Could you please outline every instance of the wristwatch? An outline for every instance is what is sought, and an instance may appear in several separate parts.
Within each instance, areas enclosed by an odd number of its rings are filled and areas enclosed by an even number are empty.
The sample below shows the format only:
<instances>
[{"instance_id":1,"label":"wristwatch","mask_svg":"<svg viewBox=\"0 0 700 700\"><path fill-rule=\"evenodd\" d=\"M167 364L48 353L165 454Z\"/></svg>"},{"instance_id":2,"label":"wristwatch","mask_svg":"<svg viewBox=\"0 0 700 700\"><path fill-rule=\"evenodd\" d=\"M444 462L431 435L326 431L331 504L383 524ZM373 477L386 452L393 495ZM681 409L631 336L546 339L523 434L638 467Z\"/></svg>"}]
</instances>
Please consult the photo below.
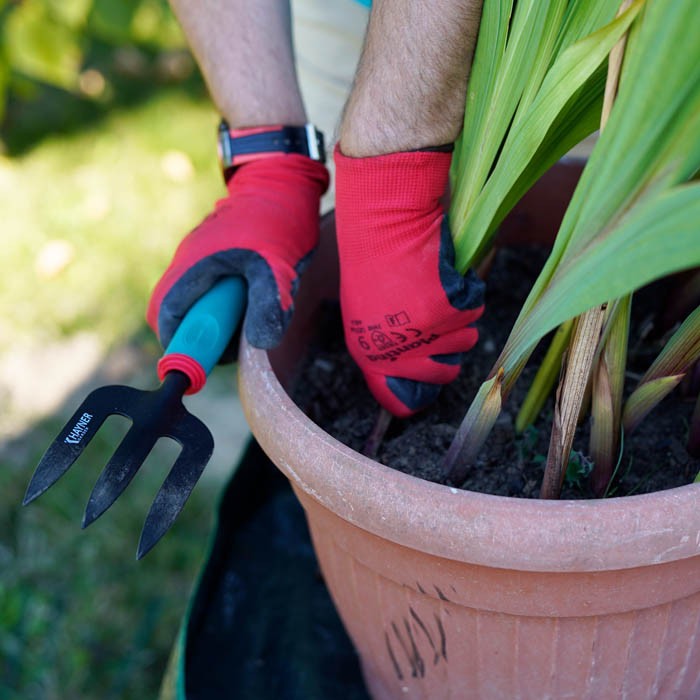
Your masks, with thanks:
<instances>
[{"instance_id":1,"label":"wristwatch","mask_svg":"<svg viewBox=\"0 0 700 700\"><path fill-rule=\"evenodd\" d=\"M310 123L303 126L276 125L238 129L231 129L226 121L222 119L218 129L218 137L219 155L224 178L227 182L238 166L250 161L281 154L300 154L325 164L326 158L323 133Z\"/></svg>"}]
</instances>

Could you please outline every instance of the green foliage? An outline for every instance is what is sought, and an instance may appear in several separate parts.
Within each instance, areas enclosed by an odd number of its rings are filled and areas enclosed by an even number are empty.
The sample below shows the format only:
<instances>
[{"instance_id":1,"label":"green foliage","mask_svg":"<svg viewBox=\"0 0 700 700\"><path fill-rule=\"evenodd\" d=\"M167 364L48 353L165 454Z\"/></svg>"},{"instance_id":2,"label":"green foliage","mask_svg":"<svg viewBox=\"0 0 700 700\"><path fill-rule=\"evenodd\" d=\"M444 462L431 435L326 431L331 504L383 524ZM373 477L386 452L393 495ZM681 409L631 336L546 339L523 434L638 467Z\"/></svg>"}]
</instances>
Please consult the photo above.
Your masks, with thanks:
<instances>
[{"instance_id":1,"label":"green foliage","mask_svg":"<svg viewBox=\"0 0 700 700\"><path fill-rule=\"evenodd\" d=\"M138 332L144 326L144 302L182 234L202 217L223 188L212 143L217 118L210 102L191 100L187 94L173 89L161 92L146 103L130 111L117 110L98 123L66 137L54 136L20 159L0 159L0 207L4 213L3 250L6 272L0 291L0 353L35 338L50 344L75 332L95 333L108 347ZM42 257L57 244L67 250L64 266L53 270L42 270ZM27 298L27 284L33 291Z\"/></svg>"},{"instance_id":2,"label":"green foliage","mask_svg":"<svg viewBox=\"0 0 700 700\"><path fill-rule=\"evenodd\" d=\"M184 232L199 221L224 189L213 148L217 116L210 102L183 85L152 84L146 94L136 81L127 80L114 106L98 120L79 121L71 133L54 133L50 109L34 116L49 135L16 158L0 157L0 208L3 212L3 279L0 289L0 368L7 356L32 356L34 352L68 347L75 336L93 338L103 358L109 348L129 346L128 365L118 371L139 373L147 355L151 366L159 351L144 321L144 301ZM155 697L205 549L215 502L215 484L200 482L172 530L141 563L134 560L142 523L173 455L161 452L140 471L124 498L85 532L80 530L81 513L100 468L114 449L119 431L116 425L99 432L89 454L36 503L22 509L23 492L42 452L75 407L75 395L60 408L48 408L56 419L19 426L26 418L2 385L3 409L0 413L0 699L5 700L100 700ZM57 244L69 253L57 267L43 267L44 253ZM72 369L58 365L44 383L66 383ZM146 388L155 380L151 369L146 376L112 378ZM65 358L72 368L83 363L82 354ZM30 385L35 377L22 376L18 383ZM230 382L230 367L222 375Z\"/></svg>"},{"instance_id":3,"label":"green foliage","mask_svg":"<svg viewBox=\"0 0 700 700\"><path fill-rule=\"evenodd\" d=\"M515 4L510 0L494 0L484 4L483 16L468 90L464 128L457 147L453 167L454 191L450 214L455 241L458 268L463 270L479 261L488 247L498 225L512 207L546 169L598 126L602 99L607 55L639 10L641 3L637 2L619 19L612 22L619 0L598 0L584 3L571 0L525 0Z\"/></svg>"},{"instance_id":4,"label":"green foliage","mask_svg":"<svg viewBox=\"0 0 700 700\"><path fill-rule=\"evenodd\" d=\"M589 54L604 47L606 54L621 35L611 28L639 13L630 33L618 94L606 125L584 171L558 233L553 250L485 384L468 411L464 424L475 424L474 416L482 411L485 392L498 374L503 374L503 393L505 397L538 342L558 325L594 307L619 298L666 274L700 265L700 240L696 223L700 220L700 183L692 179L700 168L700 44L689 27L700 25L700 5L694 0L652 0L633 4L627 14L578 43L588 45ZM466 262L478 256L490 226L481 227L456 239L458 258ZM493 174L501 162L508 164L521 150L505 137ZM485 434L483 422L478 436L467 438L462 450L465 455L474 455ZM488 108L495 114L510 107L510 95ZM562 72L566 77L557 89L564 91L568 81L580 84L574 73ZM501 202L510 202L510 189L503 185L498 191ZM454 471L457 447L453 445L447 467ZM572 2L571 7L585 13L590 3ZM525 123L524 132L538 134L540 126ZM473 219L476 203L465 213L467 222ZM458 231L470 231L462 219L457 221ZM577 53L577 43L562 53L562 61L569 52ZM475 176L465 171L463 179L470 183ZM497 38L490 44L501 54ZM460 167L467 167L468 160L460 160ZM518 12L528 3L518 5Z\"/></svg>"},{"instance_id":5,"label":"green foliage","mask_svg":"<svg viewBox=\"0 0 700 700\"><path fill-rule=\"evenodd\" d=\"M0 9L0 122L9 102L33 100L48 86L78 98L90 101L101 97L80 77L94 64L97 57L120 47L131 46L154 52L185 47L184 40L166 0L24 0L18 3L5 3Z\"/></svg>"},{"instance_id":6,"label":"green foliage","mask_svg":"<svg viewBox=\"0 0 700 700\"><path fill-rule=\"evenodd\" d=\"M581 489L587 480L593 470L594 465L591 459L579 451L572 450L569 457L565 475L565 479L568 484L577 488Z\"/></svg>"},{"instance_id":7,"label":"green foliage","mask_svg":"<svg viewBox=\"0 0 700 700\"><path fill-rule=\"evenodd\" d=\"M92 0L92 6L88 16L88 28L105 41L117 44L140 43L150 44L162 48L175 48L183 46L183 37L169 10L168 3L163 0L122 0L118 2L111 0Z\"/></svg>"},{"instance_id":8,"label":"green foliage","mask_svg":"<svg viewBox=\"0 0 700 700\"><path fill-rule=\"evenodd\" d=\"M644 416L682 381L686 374L700 358L700 307L694 310L666 343L662 351L641 379L638 386L626 401L623 418L625 429L631 431L640 423Z\"/></svg>"},{"instance_id":9,"label":"green foliage","mask_svg":"<svg viewBox=\"0 0 700 700\"><path fill-rule=\"evenodd\" d=\"M517 415L515 424L516 432L521 432L534 423L558 379L561 373L562 362L564 354L570 340L573 327L573 321L567 321L556 330L546 354L539 366L537 373L525 398L522 403Z\"/></svg>"},{"instance_id":10,"label":"green foliage","mask_svg":"<svg viewBox=\"0 0 700 700\"><path fill-rule=\"evenodd\" d=\"M631 295L627 295L607 307L603 338L592 375L591 388L591 431L589 439L589 453L595 465L595 472L592 479L593 490L598 496L605 492L620 456L619 441L622 406L631 314Z\"/></svg>"},{"instance_id":11,"label":"green foliage","mask_svg":"<svg viewBox=\"0 0 700 700\"><path fill-rule=\"evenodd\" d=\"M118 3L111 0L94 0L89 17L89 26L101 37L115 42L122 43L132 39L132 24L141 0L122 0Z\"/></svg>"},{"instance_id":12,"label":"green foliage","mask_svg":"<svg viewBox=\"0 0 700 700\"><path fill-rule=\"evenodd\" d=\"M700 218L700 182L685 183L700 167L700 46L687 28L700 20L700 6L694 1L651 0L630 42L619 92L607 126L593 152L562 223L553 252L514 329L502 362L507 365L534 345L547 332L562 322L596 305L621 296L657 278L675 271L700 265L697 223Z\"/></svg>"},{"instance_id":13,"label":"green foliage","mask_svg":"<svg viewBox=\"0 0 700 700\"><path fill-rule=\"evenodd\" d=\"M76 89L83 54L83 50L80 33L68 24L56 21L48 3L34 2L28 2L20 4L7 14L3 28L3 38L6 60L6 70L19 72L31 78L50 83L66 89Z\"/></svg>"},{"instance_id":14,"label":"green foliage","mask_svg":"<svg viewBox=\"0 0 700 700\"><path fill-rule=\"evenodd\" d=\"M100 468L124 432L120 424L106 423L83 456L56 488L47 492L36 506L19 510L25 483L6 461L0 473L2 500L0 550L0 697L4 700L62 700L69 697L84 700L118 700L131 697L156 697L169 652L175 638L197 567L201 565L212 512L209 498L195 494L168 537L142 563L135 562L134 553L143 516L164 475L167 457L162 453L151 459L129 489L129 497L114 505L109 518L97 522L85 533L79 527L81 509ZM58 427L53 421L35 430L44 442ZM38 460L39 439L29 459Z\"/></svg>"}]
</instances>

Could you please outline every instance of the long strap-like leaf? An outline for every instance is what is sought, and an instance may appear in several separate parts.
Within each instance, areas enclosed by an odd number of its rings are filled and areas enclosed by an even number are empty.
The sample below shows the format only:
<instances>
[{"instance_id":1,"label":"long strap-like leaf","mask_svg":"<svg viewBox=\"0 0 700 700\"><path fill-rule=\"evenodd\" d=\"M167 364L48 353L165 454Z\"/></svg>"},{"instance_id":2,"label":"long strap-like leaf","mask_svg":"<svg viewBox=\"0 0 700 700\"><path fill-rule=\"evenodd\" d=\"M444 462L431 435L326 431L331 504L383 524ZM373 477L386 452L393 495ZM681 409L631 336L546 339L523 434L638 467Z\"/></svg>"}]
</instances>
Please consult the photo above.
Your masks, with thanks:
<instances>
[{"instance_id":1,"label":"long strap-like leaf","mask_svg":"<svg viewBox=\"0 0 700 700\"><path fill-rule=\"evenodd\" d=\"M466 104L464 128L453 163L453 195L450 217L456 248L458 269L464 270L478 262L502 218L543 172L580 140L597 128L603 88L603 68L607 55L642 6L644 0L638 0L624 16L608 24L617 10L618 0L596 0L592 2L577 0L522 0L517 5L510 30L506 30L509 5L505 0L486 0Z\"/></svg>"},{"instance_id":2,"label":"long strap-like leaf","mask_svg":"<svg viewBox=\"0 0 700 700\"><path fill-rule=\"evenodd\" d=\"M695 0L648 0L637 27L632 33L618 96L606 127L593 152L565 216L552 253L532 291L489 378L501 375L503 391L507 392L533 349L543 336L563 322L595 306L620 297L663 275L700 265L700 182L684 183L700 170L700 46L695 28L700 27L700 4ZM467 421L481 409L477 400L469 409Z\"/></svg>"}]
</instances>

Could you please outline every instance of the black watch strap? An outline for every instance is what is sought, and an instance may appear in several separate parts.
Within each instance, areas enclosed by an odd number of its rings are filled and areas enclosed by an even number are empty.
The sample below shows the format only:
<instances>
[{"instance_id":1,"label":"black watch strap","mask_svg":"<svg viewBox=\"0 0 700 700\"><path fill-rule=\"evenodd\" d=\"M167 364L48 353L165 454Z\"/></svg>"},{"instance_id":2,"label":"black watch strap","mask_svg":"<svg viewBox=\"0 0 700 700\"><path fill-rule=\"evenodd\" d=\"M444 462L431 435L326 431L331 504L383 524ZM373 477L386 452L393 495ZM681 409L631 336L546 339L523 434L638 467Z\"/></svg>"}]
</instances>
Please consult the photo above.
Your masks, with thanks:
<instances>
[{"instance_id":1,"label":"black watch strap","mask_svg":"<svg viewBox=\"0 0 700 700\"><path fill-rule=\"evenodd\" d=\"M236 167L246 162L270 155L283 154L300 154L325 164L326 157L323 133L310 123L303 126L277 126L238 130L231 130L227 122L223 119L219 126L218 134L219 150L222 167L226 180Z\"/></svg>"}]
</instances>

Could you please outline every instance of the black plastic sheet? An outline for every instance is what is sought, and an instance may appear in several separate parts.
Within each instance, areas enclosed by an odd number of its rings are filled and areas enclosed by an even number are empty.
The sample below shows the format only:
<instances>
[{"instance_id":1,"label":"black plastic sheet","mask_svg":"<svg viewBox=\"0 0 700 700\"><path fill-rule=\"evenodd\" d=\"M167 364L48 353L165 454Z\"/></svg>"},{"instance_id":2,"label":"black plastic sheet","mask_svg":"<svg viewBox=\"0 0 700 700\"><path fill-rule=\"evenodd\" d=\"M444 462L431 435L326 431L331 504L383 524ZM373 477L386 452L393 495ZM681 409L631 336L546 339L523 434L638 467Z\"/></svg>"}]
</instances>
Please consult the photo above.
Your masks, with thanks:
<instances>
[{"instance_id":1,"label":"black plastic sheet","mask_svg":"<svg viewBox=\"0 0 700 700\"><path fill-rule=\"evenodd\" d=\"M358 659L335 610L319 570L303 512L285 477L276 469L253 440L221 498L217 529L209 556L193 598L186 630L184 681L187 700L218 700L232 698L245 700L369 700L362 680Z\"/></svg>"}]
</instances>

